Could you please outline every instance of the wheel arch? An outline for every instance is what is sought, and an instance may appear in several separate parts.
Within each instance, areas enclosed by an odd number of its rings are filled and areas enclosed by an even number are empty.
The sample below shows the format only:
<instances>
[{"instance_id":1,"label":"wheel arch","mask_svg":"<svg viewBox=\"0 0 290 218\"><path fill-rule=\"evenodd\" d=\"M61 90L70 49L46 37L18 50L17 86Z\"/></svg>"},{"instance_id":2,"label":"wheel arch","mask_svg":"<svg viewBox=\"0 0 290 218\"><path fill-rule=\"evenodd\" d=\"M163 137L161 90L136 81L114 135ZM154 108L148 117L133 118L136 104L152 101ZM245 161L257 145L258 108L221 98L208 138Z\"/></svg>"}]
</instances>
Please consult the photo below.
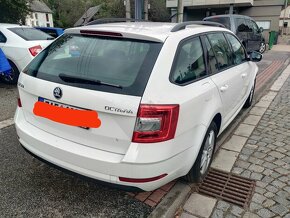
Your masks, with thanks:
<instances>
[{"instance_id":1,"label":"wheel arch","mask_svg":"<svg viewBox=\"0 0 290 218\"><path fill-rule=\"evenodd\" d=\"M217 113L212 120L213 123L214 121L217 127L217 136L219 134L221 126L222 121L222 117L220 113Z\"/></svg>"}]
</instances>

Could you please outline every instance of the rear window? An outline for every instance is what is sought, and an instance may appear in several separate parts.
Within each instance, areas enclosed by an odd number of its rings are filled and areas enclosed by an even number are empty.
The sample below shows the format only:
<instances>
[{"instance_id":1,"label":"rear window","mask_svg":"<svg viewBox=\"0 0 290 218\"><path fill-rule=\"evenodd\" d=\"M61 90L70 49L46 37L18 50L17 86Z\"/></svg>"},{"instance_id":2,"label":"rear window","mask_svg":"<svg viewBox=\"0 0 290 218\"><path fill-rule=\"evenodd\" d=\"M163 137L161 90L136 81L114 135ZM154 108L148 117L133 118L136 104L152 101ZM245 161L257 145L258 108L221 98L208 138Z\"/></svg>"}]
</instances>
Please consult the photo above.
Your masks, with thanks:
<instances>
[{"instance_id":1,"label":"rear window","mask_svg":"<svg viewBox=\"0 0 290 218\"><path fill-rule=\"evenodd\" d=\"M14 28L7 28L11 31L22 38L27 41L42 40L49 40L54 39L53 37L39 30L32 28L27 28L18 27Z\"/></svg>"},{"instance_id":2,"label":"rear window","mask_svg":"<svg viewBox=\"0 0 290 218\"><path fill-rule=\"evenodd\" d=\"M36 57L27 67L24 72L32 76L49 81L77 87L101 91L138 96L142 96L156 60L162 46L162 43L143 41L121 38L98 37L73 34L65 34L56 40Z\"/></svg>"},{"instance_id":3,"label":"rear window","mask_svg":"<svg viewBox=\"0 0 290 218\"><path fill-rule=\"evenodd\" d=\"M220 23L224 25L227 29L231 30L230 19L229 17L212 17L204 19L207 21Z\"/></svg>"}]
</instances>

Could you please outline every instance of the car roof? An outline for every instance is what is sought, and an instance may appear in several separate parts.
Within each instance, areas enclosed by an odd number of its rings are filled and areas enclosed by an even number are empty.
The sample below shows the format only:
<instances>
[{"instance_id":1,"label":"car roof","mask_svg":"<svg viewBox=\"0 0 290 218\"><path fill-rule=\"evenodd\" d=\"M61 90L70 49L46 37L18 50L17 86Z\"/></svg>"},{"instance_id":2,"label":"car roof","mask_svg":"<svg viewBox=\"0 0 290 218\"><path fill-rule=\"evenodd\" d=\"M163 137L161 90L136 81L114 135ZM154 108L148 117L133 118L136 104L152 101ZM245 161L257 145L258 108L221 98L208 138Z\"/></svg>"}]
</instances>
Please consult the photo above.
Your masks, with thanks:
<instances>
[{"instance_id":1,"label":"car roof","mask_svg":"<svg viewBox=\"0 0 290 218\"><path fill-rule=\"evenodd\" d=\"M136 36L136 38L140 39L164 42L166 39L168 37L179 32L171 32L172 28L177 25L177 23L149 22L122 22L118 23L108 23L104 24L90 25L79 27L64 30L67 33L78 33L82 30L87 30L106 31L120 33L124 35ZM191 24L187 26L184 30L179 30L182 31L192 31L193 28L198 33L203 32L207 32L211 30L215 31L216 30L227 30L219 27L214 27L202 25Z\"/></svg>"}]
</instances>

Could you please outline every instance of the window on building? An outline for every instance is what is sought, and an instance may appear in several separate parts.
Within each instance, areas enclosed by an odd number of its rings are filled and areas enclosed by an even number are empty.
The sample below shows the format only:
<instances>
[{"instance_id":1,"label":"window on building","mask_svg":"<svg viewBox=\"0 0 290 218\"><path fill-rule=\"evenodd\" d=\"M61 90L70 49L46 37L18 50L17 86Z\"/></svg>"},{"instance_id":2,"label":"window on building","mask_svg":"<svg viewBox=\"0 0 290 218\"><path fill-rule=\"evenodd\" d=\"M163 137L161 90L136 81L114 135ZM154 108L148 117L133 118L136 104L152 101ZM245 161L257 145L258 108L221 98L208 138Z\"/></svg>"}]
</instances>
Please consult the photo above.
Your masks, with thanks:
<instances>
[{"instance_id":1,"label":"window on building","mask_svg":"<svg viewBox=\"0 0 290 218\"><path fill-rule=\"evenodd\" d=\"M256 24L260 27L261 27L265 30L269 30L271 25L271 21L269 20L267 21L256 21Z\"/></svg>"},{"instance_id":2,"label":"window on building","mask_svg":"<svg viewBox=\"0 0 290 218\"><path fill-rule=\"evenodd\" d=\"M39 26L39 22L37 20L36 22L36 26Z\"/></svg>"},{"instance_id":3,"label":"window on building","mask_svg":"<svg viewBox=\"0 0 290 218\"><path fill-rule=\"evenodd\" d=\"M208 34L208 38L212 47L216 58L218 63L217 65L218 65L219 70L223 70L233 65L232 57L232 53L227 41L222 33L215 33L213 34Z\"/></svg>"},{"instance_id":4,"label":"window on building","mask_svg":"<svg viewBox=\"0 0 290 218\"><path fill-rule=\"evenodd\" d=\"M285 27L283 28L287 28L288 26L288 22L284 22L283 26Z\"/></svg>"},{"instance_id":5,"label":"window on building","mask_svg":"<svg viewBox=\"0 0 290 218\"><path fill-rule=\"evenodd\" d=\"M38 15L39 14L35 13L35 19L38 19Z\"/></svg>"},{"instance_id":6,"label":"window on building","mask_svg":"<svg viewBox=\"0 0 290 218\"><path fill-rule=\"evenodd\" d=\"M204 60L203 51L200 39L201 38L197 37L188 40L182 44L178 52L176 59L176 61L173 67L173 72L171 77L173 82L177 83L178 84L183 84L192 82L206 76L206 72Z\"/></svg>"},{"instance_id":7,"label":"window on building","mask_svg":"<svg viewBox=\"0 0 290 218\"><path fill-rule=\"evenodd\" d=\"M50 23L47 23L47 27L50 27Z\"/></svg>"},{"instance_id":8,"label":"window on building","mask_svg":"<svg viewBox=\"0 0 290 218\"><path fill-rule=\"evenodd\" d=\"M49 22L49 16L50 15L46 14L46 21Z\"/></svg>"}]
</instances>

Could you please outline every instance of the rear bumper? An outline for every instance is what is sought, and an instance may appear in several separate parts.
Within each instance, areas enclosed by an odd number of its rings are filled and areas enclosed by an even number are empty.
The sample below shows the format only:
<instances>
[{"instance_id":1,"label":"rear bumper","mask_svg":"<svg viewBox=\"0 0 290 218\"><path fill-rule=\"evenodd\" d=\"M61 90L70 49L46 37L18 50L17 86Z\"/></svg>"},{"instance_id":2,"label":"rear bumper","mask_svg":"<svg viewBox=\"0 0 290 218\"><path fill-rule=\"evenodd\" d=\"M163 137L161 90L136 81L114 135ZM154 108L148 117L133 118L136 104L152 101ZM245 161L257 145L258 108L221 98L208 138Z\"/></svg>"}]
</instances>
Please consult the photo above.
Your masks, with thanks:
<instances>
[{"instance_id":1,"label":"rear bumper","mask_svg":"<svg viewBox=\"0 0 290 218\"><path fill-rule=\"evenodd\" d=\"M46 132L28 123L24 118L22 110L18 108L15 115L15 124L19 140L23 147L31 153L45 161L69 171L91 178L120 186L126 186L148 191L156 189L177 178L186 174L192 165L195 150L194 146L168 159L152 163L140 164L136 159L136 163L132 162L128 163L123 161L125 155L117 154L81 145ZM137 183L125 182L120 181L118 177L133 178L150 178L158 176L163 174L167 174L167 176L152 182ZM153 150L151 155L158 155Z\"/></svg>"}]
</instances>

